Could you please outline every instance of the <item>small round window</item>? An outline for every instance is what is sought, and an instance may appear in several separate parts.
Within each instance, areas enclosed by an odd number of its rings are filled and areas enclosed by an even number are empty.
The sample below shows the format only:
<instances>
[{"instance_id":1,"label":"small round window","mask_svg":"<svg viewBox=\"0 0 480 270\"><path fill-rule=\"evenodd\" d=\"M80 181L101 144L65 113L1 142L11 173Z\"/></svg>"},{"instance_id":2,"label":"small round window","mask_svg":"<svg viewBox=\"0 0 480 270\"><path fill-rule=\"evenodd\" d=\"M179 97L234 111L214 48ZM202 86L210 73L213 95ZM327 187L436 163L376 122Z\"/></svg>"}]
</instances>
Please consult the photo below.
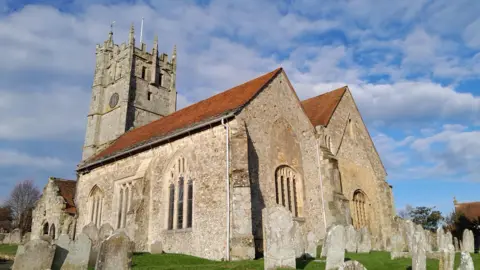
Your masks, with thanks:
<instances>
[{"instance_id":1,"label":"small round window","mask_svg":"<svg viewBox=\"0 0 480 270\"><path fill-rule=\"evenodd\" d=\"M118 93L116 93L112 94L112 95L109 102L109 106L112 108L113 108L117 105L119 100L119 96Z\"/></svg>"}]
</instances>

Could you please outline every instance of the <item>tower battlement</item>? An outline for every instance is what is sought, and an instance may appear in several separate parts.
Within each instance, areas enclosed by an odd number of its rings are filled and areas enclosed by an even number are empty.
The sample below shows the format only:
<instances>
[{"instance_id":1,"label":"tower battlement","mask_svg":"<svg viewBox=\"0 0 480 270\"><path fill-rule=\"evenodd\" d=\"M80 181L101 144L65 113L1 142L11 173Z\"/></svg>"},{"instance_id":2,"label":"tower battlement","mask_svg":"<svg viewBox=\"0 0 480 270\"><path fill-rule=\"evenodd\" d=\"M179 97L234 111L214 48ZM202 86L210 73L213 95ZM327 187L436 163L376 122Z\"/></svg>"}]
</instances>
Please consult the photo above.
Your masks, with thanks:
<instances>
[{"instance_id":1,"label":"tower battlement","mask_svg":"<svg viewBox=\"0 0 480 270\"><path fill-rule=\"evenodd\" d=\"M175 46L170 60L166 53L158 54L158 38L155 37L152 48L147 51L147 45L142 42L138 48L135 44L134 29L132 24L127 42L119 44L114 44L112 31L108 34L108 38L101 44L96 44L96 59L94 77L92 87L92 97L87 122L87 130L82 160L87 158L103 148L108 143L132 128L144 125L172 113L176 110L176 64L177 58Z\"/></svg>"}]
</instances>

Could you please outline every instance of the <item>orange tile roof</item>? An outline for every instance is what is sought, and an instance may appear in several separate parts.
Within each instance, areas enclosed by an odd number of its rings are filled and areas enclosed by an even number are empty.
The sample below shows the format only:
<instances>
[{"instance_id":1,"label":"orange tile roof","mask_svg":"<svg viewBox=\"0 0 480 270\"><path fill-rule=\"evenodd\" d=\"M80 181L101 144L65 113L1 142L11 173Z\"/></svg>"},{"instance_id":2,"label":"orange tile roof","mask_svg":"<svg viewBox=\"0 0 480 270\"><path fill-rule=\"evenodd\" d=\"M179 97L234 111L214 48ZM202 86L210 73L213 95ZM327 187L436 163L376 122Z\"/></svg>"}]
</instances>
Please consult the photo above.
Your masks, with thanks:
<instances>
[{"instance_id":1,"label":"orange tile roof","mask_svg":"<svg viewBox=\"0 0 480 270\"><path fill-rule=\"evenodd\" d=\"M301 102L305 112L314 126L322 125L327 126L336 108L347 89L347 87L346 86L337 89L303 101Z\"/></svg>"},{"instance_id":2,"label":"orange tile roof","mask_svg":"<svg viewBox=\"0 0 480 270\"><path fill-rule=\"evenodd\" d=\"M468 203L459 203L455 204L455 211L457 214L461 214L460 213L464 214L466 218L472 221L477 221L480 217L480 202L470 202Z\"/></svg>"},{"instance_id":3,"label":"orange tile roof","mask_svg":"<svg viewBox=\"0 0 480 270\"><path fill-rule=\"evenodd\" d=\"M74 201L75 194L76 188L76 181L57 178L53 178L55 183L59 189L60 194L65 200L67 205L64 211L71 214L75 214L76 213L76 209Z\"/></svg>"},{"instance_id":4,"label":"orange tile roof","mask_svg":"<svg viewBox=\"0 0 480 270\"><path fill-rule=\"evenodd\" d=\"M223 92L201 101L148 124L134 129L125 133L118 138L109 146L98 154L85 161L81 167L85 168L90 164L94 162L126 151L135 147L162 137L172 134L176 131L190 127L200 123L208 121L234 111L242 107L248 102L264 87L284 69L279 68L273 71Z\"/></svg>"}]
</instances>

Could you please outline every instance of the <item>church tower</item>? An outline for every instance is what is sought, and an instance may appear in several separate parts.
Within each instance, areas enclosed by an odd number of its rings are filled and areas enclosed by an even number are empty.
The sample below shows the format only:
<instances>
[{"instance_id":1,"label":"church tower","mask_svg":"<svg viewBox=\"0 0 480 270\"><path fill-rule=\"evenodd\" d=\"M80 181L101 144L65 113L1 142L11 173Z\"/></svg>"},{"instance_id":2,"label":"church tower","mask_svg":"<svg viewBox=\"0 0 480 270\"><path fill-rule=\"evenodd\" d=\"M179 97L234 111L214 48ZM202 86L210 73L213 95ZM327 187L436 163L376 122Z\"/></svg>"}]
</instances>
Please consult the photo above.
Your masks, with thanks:
<instances>
[{"instance_id":1,"label":"church tower","mask_svg":"<svg viewBox=\"0 0 480 270\"><path fill-rule=\"evenodd\" d=\"M176 76L176 48L174 48L172 58L169 62L167 54L158 54L158 40L156 36L150 53L147 49L146 44L141 43L139 48L135 47L134 29L132 24L129 35L128 43L114 44L112 31L110 31L108 38L103 44L96 46L96 64L92 89L92 94L87 121L85 140L82 157L82 161L99 152L112 141L130 129L142 126L176 111L176 102L177 94L175 86Z\"/></svg>"}]
</instances>

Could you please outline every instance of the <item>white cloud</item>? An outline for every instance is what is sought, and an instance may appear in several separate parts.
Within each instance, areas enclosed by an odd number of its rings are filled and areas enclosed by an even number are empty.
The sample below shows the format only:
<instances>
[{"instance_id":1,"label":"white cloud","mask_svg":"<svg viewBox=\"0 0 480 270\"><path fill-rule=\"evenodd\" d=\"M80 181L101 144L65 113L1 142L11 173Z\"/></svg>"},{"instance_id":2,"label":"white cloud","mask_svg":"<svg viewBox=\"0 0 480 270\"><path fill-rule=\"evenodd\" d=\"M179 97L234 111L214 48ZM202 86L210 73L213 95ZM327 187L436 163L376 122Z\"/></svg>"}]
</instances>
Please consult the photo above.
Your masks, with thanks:
<instances>
[{"instance_id":1,"label":"white cloud","mask_svg":"<svg viewBox=\"0 0 480 270\"><path fill-rule=\"evenodd\" d=\"M480 46L480 19L477 19L468 25L465 29L463 33L463 36L465 41L468 46L475 48L479 48Z\"/></svg>"},{"instance_id":2,"label":"white cloud","mask_svg":"<svg viewBox=\"0 0 480 270\"><path fill-rule=\"evenodd\" d=\"M5 149L0 149L0 167L22 166L29 167L33 167L41 169L57 169L66 165L65 161L63 161L55 157L46 157L32 156L26 153L23 153L15 150Z\"/></svg>"}]
</instances>

